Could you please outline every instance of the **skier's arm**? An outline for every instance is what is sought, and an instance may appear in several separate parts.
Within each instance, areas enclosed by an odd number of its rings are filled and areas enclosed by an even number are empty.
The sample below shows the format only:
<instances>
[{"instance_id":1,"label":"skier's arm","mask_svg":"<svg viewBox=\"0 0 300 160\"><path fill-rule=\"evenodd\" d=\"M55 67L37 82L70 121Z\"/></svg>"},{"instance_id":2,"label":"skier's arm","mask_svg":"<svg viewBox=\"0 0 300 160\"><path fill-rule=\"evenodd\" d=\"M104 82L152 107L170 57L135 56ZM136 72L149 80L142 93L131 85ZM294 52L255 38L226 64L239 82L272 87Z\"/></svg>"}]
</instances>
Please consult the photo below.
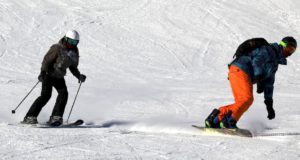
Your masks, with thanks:
<instances>
[{"instance_id":1,"label":"skier's arm","mask_svg":"<svg viewBox=\"0 0 300 160\"><path fill-rule=\"evenodd\" d=\"M77 78L79 83L81 82L85 82L86 78L86 76L85 75L80 73L77 66L70 66L69 68L72 74Z\"/></svg>"},{"instance_id":2,"label":"skier's arm","mask_svg":"<svg viewBox=\"0 0 300 160\"><path fill-rule=\"evenodd\" d=\"M69 69L74 76L79 79L80 75L80 71L79 71L77 66L70 66Z\"/></svg>"},{"instance_id":3,"label":"skier's arm","mask_svg":"<svg viewBox=\"0 0 300 160\"><path fill-rule=\"evenodd\" d=\"M77 78L79 83L84 82L85 82L86 78L86 77L83 73L82 75L78 69L79 59L79 52L77 48L76 47L77 59L78 60L74 61L73 65L70 66L69 69L73 75Z\"/></svg>"},{"instance_id":4,"label":"skier's arm","mask_svg":"<svg viewBox=\"0 0 300 160\"><path fill-rule=\"evenodd\" d=\"M45 56L42 63L41 72L45 72L45 73L49 71L49 67L54 63L58 55L58 51L59 49L57 45L55 45L51 46L51 47Z\"/></svg>"}]
</instances>

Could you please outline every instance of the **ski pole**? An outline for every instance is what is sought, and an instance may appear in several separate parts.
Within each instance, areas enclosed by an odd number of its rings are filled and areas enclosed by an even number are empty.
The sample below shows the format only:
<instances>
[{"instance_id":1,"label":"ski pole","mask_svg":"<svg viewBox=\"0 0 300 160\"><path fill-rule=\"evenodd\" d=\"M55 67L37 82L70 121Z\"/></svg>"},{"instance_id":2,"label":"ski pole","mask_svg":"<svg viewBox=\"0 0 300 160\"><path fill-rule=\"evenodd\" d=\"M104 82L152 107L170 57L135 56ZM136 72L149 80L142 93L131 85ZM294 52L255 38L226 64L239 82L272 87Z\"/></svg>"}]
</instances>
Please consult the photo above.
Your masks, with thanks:
<instances>
[{"instance_id":1,"label":"ski pole","mask_svg":"<svg viewBox=\"0 0 300 160\"><path fill-rule=\"evenodd\" d=\"M76 100L81 86L82 82L80 82L80 84L78 88L77 92L72 105L70 112L67 119L67 123L68 125L68 121L70 117L72 111Z\"/></svg>"},{"instance_id":2,"label":"ski pole","mask_svg":"<svg viewBox=\"0 0 300 160\"><path fill-rule=\"evenodd\" d=\"M12 114L15 114L16 111L23 102L34 89L38 84L40 81L38 81L29 92L22 100L14 110L12 110Z\"/></svg>"}]
</instances>

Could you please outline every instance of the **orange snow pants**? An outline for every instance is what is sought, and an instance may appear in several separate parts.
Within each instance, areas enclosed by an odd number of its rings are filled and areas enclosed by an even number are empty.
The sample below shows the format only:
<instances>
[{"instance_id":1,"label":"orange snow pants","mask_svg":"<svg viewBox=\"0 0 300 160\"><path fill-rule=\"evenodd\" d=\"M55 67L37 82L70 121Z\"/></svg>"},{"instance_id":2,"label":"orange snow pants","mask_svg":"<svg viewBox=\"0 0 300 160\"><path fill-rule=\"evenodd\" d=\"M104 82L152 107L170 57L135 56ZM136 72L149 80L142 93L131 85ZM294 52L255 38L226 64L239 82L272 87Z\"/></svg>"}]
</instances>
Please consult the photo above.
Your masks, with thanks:
<instances>
[{"instance_id":1,"label":"orange snow pants","mask_svg":"<svg viewBox=\"0 0 300 160\"><path fill-rule=\"evenodd\" d=\"M254 98L253 97L253 86L249 76L242 70L236 66L232 65L229 68L229 72L228 76L232 90L232 92L234 97L235 103L230 105L224 106L219 108L220 112L219 117L218 115L219 120L222 120L226 114L230 111L232 112L232 118L237 121L238 121L245 111L250 107L253 102Z\"/></svg>"}]
</instances>

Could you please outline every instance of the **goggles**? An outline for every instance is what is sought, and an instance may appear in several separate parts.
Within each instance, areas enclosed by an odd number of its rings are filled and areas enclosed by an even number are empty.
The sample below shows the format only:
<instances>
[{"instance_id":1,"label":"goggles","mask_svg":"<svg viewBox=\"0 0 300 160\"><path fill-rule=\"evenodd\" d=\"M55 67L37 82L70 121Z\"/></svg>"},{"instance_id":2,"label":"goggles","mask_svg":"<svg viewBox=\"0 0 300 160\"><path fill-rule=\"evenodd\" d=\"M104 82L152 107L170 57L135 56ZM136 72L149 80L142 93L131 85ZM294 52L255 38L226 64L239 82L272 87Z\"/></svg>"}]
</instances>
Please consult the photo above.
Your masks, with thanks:
<instances>
[{"instance_id":1,"label":"goggles","mask_svg":"<svg viewBox=\"0 0 300 160\"><path fill-rule=\"evenodd\" d=\"M77 40L71 39L66 37L66 40L68 44L75 46L77 46L79 42L79 40Z\"/></svg>"}]
</instances>

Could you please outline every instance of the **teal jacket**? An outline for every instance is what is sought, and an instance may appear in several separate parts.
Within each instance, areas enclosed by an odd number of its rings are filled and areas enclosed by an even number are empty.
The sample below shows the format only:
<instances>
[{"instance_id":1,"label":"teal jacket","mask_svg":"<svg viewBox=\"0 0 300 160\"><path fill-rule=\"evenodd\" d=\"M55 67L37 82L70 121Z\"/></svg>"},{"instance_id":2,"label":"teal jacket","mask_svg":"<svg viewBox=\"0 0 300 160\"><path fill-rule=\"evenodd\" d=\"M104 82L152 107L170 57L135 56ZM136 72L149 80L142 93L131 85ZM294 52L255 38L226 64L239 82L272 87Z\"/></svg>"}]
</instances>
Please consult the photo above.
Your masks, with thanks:
<instances>
[{"instance_id":1,"label":"teal jacket","mask_svg":"<svg viewBox=\"0 0 300 160\"><path fill-rule=\"evenodd\" d=\"M267 46L263 46L254 50L249 54L248 55L244 55L234 60L230 65L234 65L238 67L248 74L253 84L257 83L261 83L264 84L264 95L265 99L272 99L275 79L275 74L278 68L279 64L284 65L288 64L286 59L283 55L283 50L282 46L281 46L276 43L273 43Z\"/></svg>"}]
</instances>

